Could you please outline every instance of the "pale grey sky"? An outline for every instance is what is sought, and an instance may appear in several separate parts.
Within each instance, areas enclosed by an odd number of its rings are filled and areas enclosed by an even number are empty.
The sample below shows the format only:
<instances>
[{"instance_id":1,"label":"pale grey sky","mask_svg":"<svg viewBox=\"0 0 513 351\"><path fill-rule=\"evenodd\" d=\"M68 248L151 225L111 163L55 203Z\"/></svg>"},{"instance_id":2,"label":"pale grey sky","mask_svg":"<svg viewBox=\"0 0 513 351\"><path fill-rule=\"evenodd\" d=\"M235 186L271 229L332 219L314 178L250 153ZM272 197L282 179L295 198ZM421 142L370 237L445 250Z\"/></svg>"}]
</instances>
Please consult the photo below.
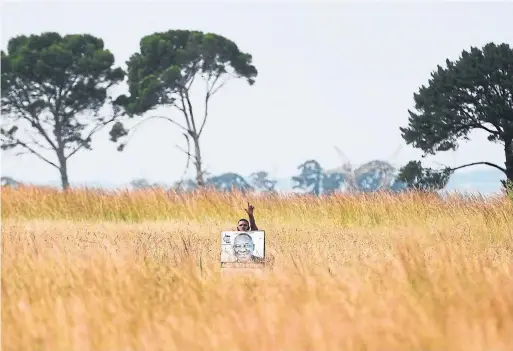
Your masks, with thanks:
<instances>
[{"instance_id":1,"label":"pale grey sky","mask_svg":"<svg viewBox=\"0 0 513 351\"><path fill-rule=\"evenodd\" d=\"M420 157L421 152L405 145L398 127L407 125L408 109L413 108L413 93L430 78L430 73L447 58L456 59L462 51L491 41L513 43L511 27L513 2L408 2L238 1L141 2L101 1L5 1L2 6L2 49L5 50L8 40L15 35L56 31L62 34L88 33L101 37L115 56L117 64L123 66L130 55L138 50L139 41L145 34L172 29L192 29L221 34L236 42L240 49L253 55L253 61L259 72L255 85L251 87L243 82L231 82L214 97L210 111L210 118L201 141L206 167L211 173L234 172L246 175L259 170L268 170L273 177L283 178L296 174L298 165L307 159L316 158L327 168L337 167L341 161L333 146L338 146L354 165L374 159L388 160L398 166ZM114 144L108 140L108 129L97 135L93 142L94 151L82 151L70 159L69 174L72 183L95 182L126 183L139 176L155 181L172 181L180 178L186 158L174 145L182 142L181 134L169 123L153 121L140 130L123 153L117 152ZM475 133L472 142L462 143L459 150L429 158L428 165L438 162L454 166L462 163L486 160L504 165L504 152L501 145L488 143L483 134ZM58 171L33 156L16 157L5 151L2 155L2 173L23 181L47 182L59 180ZM400 152L391 158L401 144Z\"/></svg>"}]
</instances>

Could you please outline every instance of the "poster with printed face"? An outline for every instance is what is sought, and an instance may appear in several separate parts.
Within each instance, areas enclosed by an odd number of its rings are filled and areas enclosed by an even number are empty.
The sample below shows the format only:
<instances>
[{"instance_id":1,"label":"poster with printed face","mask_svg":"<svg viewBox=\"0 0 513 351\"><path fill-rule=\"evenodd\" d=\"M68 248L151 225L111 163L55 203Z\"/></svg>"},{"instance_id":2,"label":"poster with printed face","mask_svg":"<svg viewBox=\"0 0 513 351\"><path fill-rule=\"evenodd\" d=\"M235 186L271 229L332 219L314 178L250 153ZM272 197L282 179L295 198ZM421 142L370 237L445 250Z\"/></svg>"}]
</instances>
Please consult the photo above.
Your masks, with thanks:
<instances>
[{"instance_id":1,"label":"poster with printed face","mask_svg":"<svg viewBox=\"0 0 513 351\"><path fill-rule=\"evenodd\" d=\"M235 268L239 267L244 268L261 268L264 266L265 252L265 231L251 231L247 232L229 231L225 231L221 233L221 268Z\"/></svg>"}]
</instances>

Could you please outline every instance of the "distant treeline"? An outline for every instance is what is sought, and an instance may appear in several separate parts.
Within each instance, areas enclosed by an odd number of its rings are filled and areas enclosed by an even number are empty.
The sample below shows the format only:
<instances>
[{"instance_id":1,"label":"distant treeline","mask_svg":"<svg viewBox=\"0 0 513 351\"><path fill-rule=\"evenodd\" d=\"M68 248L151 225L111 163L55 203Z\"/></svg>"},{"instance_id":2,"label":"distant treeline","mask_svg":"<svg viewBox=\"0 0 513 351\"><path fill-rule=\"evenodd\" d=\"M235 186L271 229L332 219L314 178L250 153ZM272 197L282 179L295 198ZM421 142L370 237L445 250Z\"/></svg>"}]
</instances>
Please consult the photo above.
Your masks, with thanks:
<instances>
[{"instance_id":1,"label":"distant treeline","mask_svg":"<svg viewBox=\"0 0 513 351\"><path fill-rule=\"evenodd\" d=\"M240 79L253 87L258 75L252 55L241 50L232 40L217 34L175 29L147 35L139 39L139 50L131 55L126 64L126 69L114 66L115 57L104 45L103 40L90 34L61 34L53 32L17 36L10 39L6 51L1 53L2 150L13 150L16 154L30 154L58 171L63 190L69 189L68 160L80 151L92 150L93 136L109 125L112 145L122 152L140 125L155 119L166 121L183 134L183 146L178 146L194 169L195 177L179 183L174 187L184 190L209 186L222 190L228 189L273 191L276 184L265 172L257 172L248 179L234 173L211 176L207 174L202 155L201 136L207 123L215 123L215 118L209 109L212 99L231 80ZM463 51L457 61L445 60L445 67L438 65L427 82L413 96L415 111L405 109L406 127L399 127L404 143L422 151L424 156L457 149L459 140L466 140L473 130L487 132L489 141L503 144L505 161L504 165L478 160L470 164L436 170L422 167L420 161L411 161L396 171L390 164L382 161L372 161L356 169L346 167L333 171L326 170L315 160L308 160L299 166L299 174L292 177L296 189L314 194L328 194L341 188L360 191L419 189L440 189L445 187L452 172L472 165L485 165L499 169L513 185L513 51L509 44L489 42L481 48L472 47ZM193 100L192 84L206 85L205 95ZM125 84L129 94L115 97L111 95L111 87ZM151 114L159 106L174 109L178 116ZM198 105L205 111L198 113Z\"/></svg>"},{"instance_id":2,"label":"distant treeline","mask_svg":"<svg viewBox=\"0 0 513 351\"><path fill-rule=\"evenodd\" d=\"M357 168L353 168L349 165L333 170L325 170L317 160L309 160L298 166L299 173L291 178L293 184L293 189L299 192L315 195L325 195L340 191L370 192L383 190L400 191L408 189L429 190L433 191L442 189L447 185L451 172L450 170L436 171L429 168L423 168L419 162L413 161L397 170L389 163L382 161L372 161L364 164ZM276 180L270 178L269 173L265 171L258 171L247 177L234 173L224 173L206 178L206 185L219 191L229 191L235 189L244 193L256 191L269 193L276 192ZM188 191L197 189L199 185L190 178L176 183L171 187L176 190ZM143 179L132 181L133 188L156 187L162 186L158 184L151 184Z\"/></svg>"}]
</instances>

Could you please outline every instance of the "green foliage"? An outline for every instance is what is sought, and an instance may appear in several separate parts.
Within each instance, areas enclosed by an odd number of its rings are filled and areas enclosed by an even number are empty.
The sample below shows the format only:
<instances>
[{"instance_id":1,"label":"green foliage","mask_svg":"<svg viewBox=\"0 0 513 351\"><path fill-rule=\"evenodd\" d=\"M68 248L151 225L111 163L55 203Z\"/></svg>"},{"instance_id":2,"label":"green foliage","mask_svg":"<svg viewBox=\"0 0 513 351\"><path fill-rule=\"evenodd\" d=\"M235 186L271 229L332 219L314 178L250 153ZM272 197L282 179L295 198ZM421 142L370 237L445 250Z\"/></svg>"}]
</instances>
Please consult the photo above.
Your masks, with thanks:
<instances>
[{"instance_id":1,"label":"green foliage","mask_svg":"<svg viewBox=\"0 0 513 351\"><path fill-rule=\"evenodd\" d=\"M481 130L488 133L488 141L504 143L506 159L506 168L488 163L504 172L509 180L513 180L513 50L506 44L487 43L482 49L471 47L470 51L463 51L459 59L453 62L447 59L445 68L438 66L436 71L432 73L427 86L422 86L414 96L415 106L418 113L409 111L409 124L407 128L399 128L406 143L424 151L425 155L441 151L456 150L460 139L468 140L468 134L474 130Z\"/></svg>"},{"instance_id":2,"label":"green foliage","mask_svg":"<svg viewBox=\"0 0 513 351\"><path fill-rule=\"evenodd\" d=\"M233 74L238 78L245 78L249 84L253 86L257 71L251 63L252 59L251 55L241 52L235 43L222 36L210 33L203 33L198 31L176 30L171 30L166 32L156 33L143 37L140 43L140 53L133 54L127 63L128 69L128 80L130 97L124 97L128 114L141 114L159 105L174 105L180 94L186 94L197 74L213 83L217 83L220 77L228 73L229 68L233 69Z\"/></svg>"},{"instance_id":3,"label":"green foliage","mask_svg":"<svg viewBox=\"0 0 513 351\"><path fill-rule=\"evenodd\" d=\"M64 188L68 187L67 180L66 161L82 148L91 150L91 137L100 129L118 116L119 109L114 108L114 113L108 117L99 115L100 110L108 100L107 89L125 78L121 68L113 68L114 58L111 52L105 49L103 41L89 34L79 34L62 36L57 33L47 32L40 35L20 36L9 39L7 53L1 52L1 96L4 121L1 132L3 150L16 148L35 155L44 161L60 170ZM43 155L42 150L47 150L57 156L57 162L52 161ZM22 136L19 130L27 130Z\"/></svg>"},{"instance_id":4,"label":"green foliage","mask_svg":"<svg viewBox=\"0 0 513 351\"><path fill-rule=\"evenodd\" d=\"M425 168L422 166L420 161L410 161L400 169L397 177L397 181L404 183L406 188L419 190L430 191L440 190L446 187L453 171L449 167L442 170L434 170L430 168Z\"/></svg>"}]
</instances>

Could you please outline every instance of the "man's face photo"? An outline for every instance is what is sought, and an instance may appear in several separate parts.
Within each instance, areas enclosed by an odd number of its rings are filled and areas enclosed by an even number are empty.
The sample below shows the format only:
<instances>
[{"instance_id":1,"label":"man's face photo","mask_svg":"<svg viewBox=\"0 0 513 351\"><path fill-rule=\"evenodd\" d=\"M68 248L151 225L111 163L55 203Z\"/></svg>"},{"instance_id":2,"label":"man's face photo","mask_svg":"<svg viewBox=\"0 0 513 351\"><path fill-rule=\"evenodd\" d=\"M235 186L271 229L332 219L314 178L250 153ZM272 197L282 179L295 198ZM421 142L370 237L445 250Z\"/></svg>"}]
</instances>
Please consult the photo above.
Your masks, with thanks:
<instances>
[{"instance_id":1,"label":"man's face photo","mask_svg":"<svg viewBox=\"0 0 513 351\"><path fill-rule=\"evenodd\" d=\"M250 261L253 253L254 248L254 244L252 239L249 235L245 234L240 234L235 238L233 246L235 255L238 261Z\"/></svg>"},{"instance_id":2,"label":"man's face photo","mask_svg":"<svg viewBox=\"0 0 513 351\"><path fill-rule=\"evenodd\" d=\"M248 221L244 220L240 220L238 223L237 230L240 231L249 231L250 228L249 223Z\"/></svg>"}]
</instances>

